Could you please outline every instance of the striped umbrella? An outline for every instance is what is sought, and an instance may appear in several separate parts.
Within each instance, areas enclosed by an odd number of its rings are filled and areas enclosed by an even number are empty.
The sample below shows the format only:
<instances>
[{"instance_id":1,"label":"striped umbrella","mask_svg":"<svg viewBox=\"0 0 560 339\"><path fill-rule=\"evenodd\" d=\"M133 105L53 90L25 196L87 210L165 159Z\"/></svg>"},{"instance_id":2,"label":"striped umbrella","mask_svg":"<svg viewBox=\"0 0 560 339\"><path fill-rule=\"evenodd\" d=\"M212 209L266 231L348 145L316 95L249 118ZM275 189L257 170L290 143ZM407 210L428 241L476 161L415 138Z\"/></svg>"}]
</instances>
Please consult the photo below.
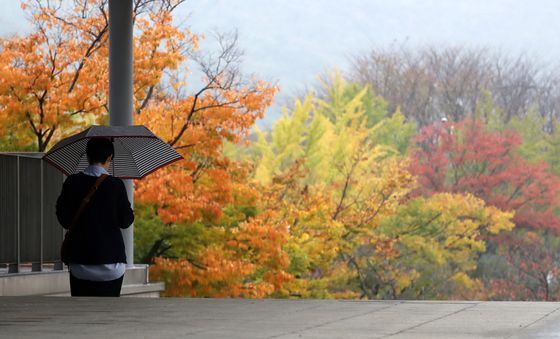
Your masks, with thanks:
<instances>
[{"instance_id":1,"label":"striped umbrella","mask_svg":"<svg viewBox=\"0 0 560 339\"><path fill-rule=\"evenodd\" d=\"M103 137L110 138L113 142L115 153L109 172L113 176L125 179L140 179L160 168L183 158L171 146L156 136L147 128L141 125L134 126L93 126L79 133L64 139L59 142L48 152L44 155L43 159L67 175L83 171L88 165L86 146L89 139L95 137Z\"/></svg>"}]
</instances>

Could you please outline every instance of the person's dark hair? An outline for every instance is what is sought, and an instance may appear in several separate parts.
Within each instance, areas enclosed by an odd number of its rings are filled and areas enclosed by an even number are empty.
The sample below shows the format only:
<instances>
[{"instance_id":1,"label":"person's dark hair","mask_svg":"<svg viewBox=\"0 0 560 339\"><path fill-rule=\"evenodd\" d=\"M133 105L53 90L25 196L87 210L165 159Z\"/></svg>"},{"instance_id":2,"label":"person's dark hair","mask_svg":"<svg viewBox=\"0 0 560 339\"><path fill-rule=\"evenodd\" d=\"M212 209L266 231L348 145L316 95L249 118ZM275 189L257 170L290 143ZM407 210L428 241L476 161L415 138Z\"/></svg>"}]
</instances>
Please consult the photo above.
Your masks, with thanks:
<instances>
[{"instance_id":1,"label":"person's dark hair","mask_svg":"<svg viewBox=\"0 0 560 339\"><path fill-rule=\"evenodd\" d=\"M111 139L98 137L99 138L91 138L88 142L86 148L86 152L88 160L90 164L97 163L104 163L110 155L114 155L114 147Z\"/></svg>"}]
</instances>

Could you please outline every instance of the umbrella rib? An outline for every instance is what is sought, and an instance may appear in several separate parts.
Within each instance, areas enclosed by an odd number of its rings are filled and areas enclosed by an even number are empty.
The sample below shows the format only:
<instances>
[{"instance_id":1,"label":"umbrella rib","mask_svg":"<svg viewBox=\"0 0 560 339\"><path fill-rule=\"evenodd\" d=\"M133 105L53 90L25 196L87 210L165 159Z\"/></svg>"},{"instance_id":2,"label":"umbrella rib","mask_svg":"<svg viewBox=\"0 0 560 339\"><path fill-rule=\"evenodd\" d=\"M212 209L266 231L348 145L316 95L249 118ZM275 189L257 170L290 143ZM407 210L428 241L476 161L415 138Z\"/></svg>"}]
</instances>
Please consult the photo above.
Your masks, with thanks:
<instances>
[{"instance_id":1,"label":"umbrella rib","mask_svg":"<svg viewBox=\"0 0 560 339\"><path fill-rule=\"evenodd\" d=\"M119 138L115 138L114 143L115 145L118 141L119 145L118 147L120 147L121 148L129 154L131 159L132 159L135 161L133 153L127 146L126 148L126 144L122 142L123 141ZM116 176L114 164L116 161L116 159L113 159L113 176ZM139 175L139 172L136 170L137 175Z\"/></svg>"}]
</instances>

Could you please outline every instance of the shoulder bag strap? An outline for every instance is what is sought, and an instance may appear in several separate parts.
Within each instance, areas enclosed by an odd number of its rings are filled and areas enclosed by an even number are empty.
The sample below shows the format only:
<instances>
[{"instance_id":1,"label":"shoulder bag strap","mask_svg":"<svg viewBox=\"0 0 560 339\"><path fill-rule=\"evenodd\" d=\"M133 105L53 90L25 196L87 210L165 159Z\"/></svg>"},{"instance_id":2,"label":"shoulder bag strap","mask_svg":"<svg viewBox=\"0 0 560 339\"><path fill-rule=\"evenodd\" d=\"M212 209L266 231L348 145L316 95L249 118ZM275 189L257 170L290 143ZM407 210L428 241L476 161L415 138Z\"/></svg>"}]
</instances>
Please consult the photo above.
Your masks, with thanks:
<instances>
[{"instance_id":1,"label":"shoulder bag strap","mask_svg":"<svg viewBox=\"0 0 560 339\"><path fill-rule=\"evenodd\" d=\"M76 213L70 226L68 230L69 233L74 227L86 206L87 206L91 198L95 192L101 184L108 176L107 174L102 174L96 181L82 201L80 206Z\"/></svg>"}]
</instances>

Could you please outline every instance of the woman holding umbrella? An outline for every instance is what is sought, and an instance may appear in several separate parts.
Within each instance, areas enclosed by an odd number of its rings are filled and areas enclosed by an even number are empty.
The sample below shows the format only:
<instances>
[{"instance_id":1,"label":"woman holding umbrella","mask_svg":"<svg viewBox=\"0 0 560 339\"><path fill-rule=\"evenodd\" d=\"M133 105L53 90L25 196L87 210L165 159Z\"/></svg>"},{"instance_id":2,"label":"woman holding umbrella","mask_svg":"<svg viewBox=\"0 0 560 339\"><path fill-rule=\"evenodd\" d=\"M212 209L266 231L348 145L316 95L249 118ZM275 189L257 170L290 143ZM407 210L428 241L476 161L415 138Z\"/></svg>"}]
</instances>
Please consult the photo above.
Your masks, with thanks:
<instances>
[{"instance_id":1,"label":"woman holding umbrella","mask_svg":"<svg viewBox=\"0 0 560 339\"><path fill-rule=\"evenodd\" d=\"M59 222L67 231L66 236L61 248L61 260L69 266L72 296L119 296L127 263L131 264L133 258L127 258L121 230L128 227L133 223L134 217L124 184L120 179L141 179L160 168L183 158L168 144L156 136L144 125L134 126L94 126L58 142L43 158L47 162L68 176L64 184L57 202L56 210Z\"/></svg>"},{"instance_id":2,"label":"woman holding umbrella","mask_svg":"<svg viewBox=\"0 0 560 339\"><path fill-rule=\"evenodd\" d=\"M119 297L127 262L122 234L120 230L129 227L135 218L122 180L109 175L108 170L114 155L114 146L109 138L90 138L86 147L86 152L89 165L83 172L71 175L66 179L56 205L56 212L59 221L64 228L69 229L67 253L65 254L70 273L71 296L108 296Z\"/></svg>"}]
</instances>

